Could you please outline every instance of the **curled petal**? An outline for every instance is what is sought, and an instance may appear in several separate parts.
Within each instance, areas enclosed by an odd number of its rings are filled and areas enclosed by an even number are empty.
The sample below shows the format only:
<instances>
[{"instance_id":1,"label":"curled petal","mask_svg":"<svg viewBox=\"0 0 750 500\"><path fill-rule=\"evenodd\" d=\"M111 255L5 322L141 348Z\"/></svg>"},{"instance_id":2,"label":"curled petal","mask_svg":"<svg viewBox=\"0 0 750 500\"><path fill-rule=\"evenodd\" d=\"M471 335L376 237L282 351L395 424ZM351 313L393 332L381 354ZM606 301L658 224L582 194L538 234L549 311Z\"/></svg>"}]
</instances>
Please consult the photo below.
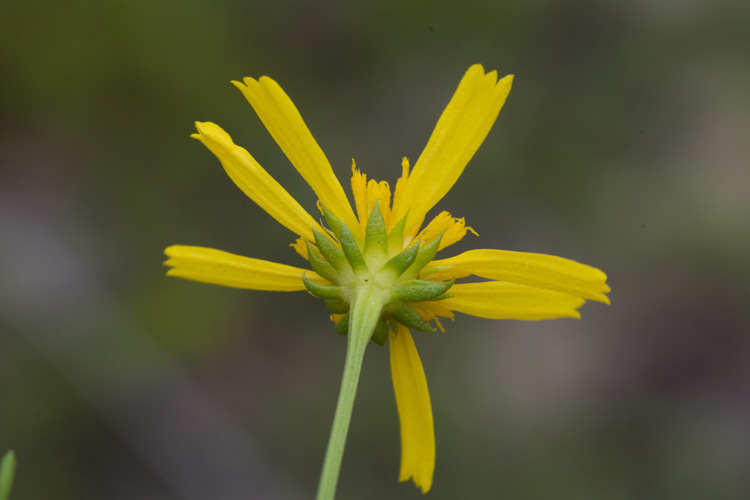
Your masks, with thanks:
<instances>
[{"instance_id":1,"label":"curled petal","mask_svg":"<svg viewBox=\"0 0 750 500\"><path fill-rule=\"evenodd\" d=\"M390 221L391 200L391 193L389 184L385 181L378 182L373 179L369 179L367 186L368 212L371 213L377 203L386 224Z\"/></svg>"},{"instance_id":2,"label":"curled petal","mask_svg":"<svg viewBox=\"0 0 750 500\"><path fill-rule=\"evenodd\" d=\"M496 319L539 320L566 317L581 318L577 310L585 301L579 297L547 290L509 283L493 281L479 283L457 284L450 289L451 297L440 301L440 305L447 307L452 310L484 318Z\"/></svg>"},{"instance_id":3,"label":"curled petal","mask_svg":"<svg viewBox=\"0 0 750 500\"><path fill-rule=\"evenodd\" d=\"M340 218L353 227L355 221L353 212L342 187L335 175L331 166L322 150L313 137L294 104L280 86L272 79L264 76L256 80L252 78L244 78L244 84L236 81L232 82L244 95L281 149L299 173L312 188L322 203Z\"/></svg>"},{"instance_id":4,"label":"curled petal","mask_svg":"<svg viewBox=\"0 0 750 500\"><path fill-rule=\"evenodd\" d=\"M442 234L442 238L438 250L438 251L461 240L469 231L478 236L474 229L466 226L464 218L454 218L447 211L443 211L432 219L428 225L419 233L418 238L424 242L430 242Z\"/></svg>"},{"instance_id":5,"label":"curled petal","mask_svg":"<svg viewBox=\"0 0 750 500\"><path fill-rule=\"evenodd\" d=\"M175 245L167 248L164 253L170 258L164 264L173 268L167 271L167 275L205 283L255 290L276 291L300 291L305 289L302 278L303 272L311 280L321 284L329 283L311 271L268 261L241 256L210 248L191 246Z\"/></svg>"},{"instance_id":6,"label":"curled petal","mask_svg":"<svg viewBox=\"0 0 750 500\"><path fill-rule=\"evenodd\" d=\"M330 315L329 319L336 325L344 318L346 314L344 313L334 313Z\"/></svg>"},{"instance_id":7,"label":"curled petal","mask_svg":"<svg viewBox=\"0 0 750 500\"><path fill-rule=\"evenodd\" d=\"M307 241L302 238L298 238L295 242L289 245L304 259L308 259Z\"/></svg>"},{"instance_id":8,"label":"curled petal","mask_svg":"<svg viewBox=\"0 0 750 500\"><path fill-rule=\"evenodd\" d=\"M408 182L410 165L407 157L403 157L401 167L402 165L402 175L397 181L394 189L393 196L392 213L394 214L390 219L388 229L392 229L394 225L401 221L395 217L396 215L408 211L408 207L402 211L401 206L401 201Z\"/></svg>"},{"instance_id":9,"label":"curled petal","mask_svg":"<svg viewBox=\"0 0 750 500\"><path fill-rule=\"evenodd\" d=\"M352 160L352 168L351 187L354 201L359 221L359 225L353 227L359 227L360 232L363 236L369 212L367 209L368 205L367 192L367 176L358 169L354 160Z\"/></svg>"},{"instance_id":10,"label":"curled petal","mask_svg":"<svg viewBox=\"0 0 750 500\"><path fill-rule=\"evenodd\" d=\"M560 257L541 254L489 249L469 250L454 257L431 262L430 266L445 267L444 271L432 275L430 279L443 280L465 276L472 274L483 278L550 290L572 295L609 304L609 299L605 294L611 290L606 283L606 274L593 267Z\"/></svg>"},{"instance_id":11,"label":"curled petal","mask_svg":"<svg viewBox=\"0 0 750 500\"><path fill-rule=\"evenodd\" d=\"M438 317L444 317L453 320L455 316L450 308L444 305L444 300L439 301L431 301L414 303L410 304L422 317L426 321L437 320Z\"/></svg>"},{"instance_id":12,"label":"curled petal","mask_svg":"<svg viewBox=\"0 0 750 500\"><path fill-rule=\"evenodd\" d=\"M311 240L314 236L310 228L316 228L322 231L319 225L301 205L274 179L267 173L245 149L234 144L230 136L217 125L209 122L195 122L198 133L191 136L201 141L220 161L228 175L242 191L281 224L301 237Z\"/></svg>"},{"instance_id":13,"label":"curled petal","mask_svg":"<svg viewBox=\"0 0 750 500\"><path fill-rule=\"evenodd\" d=\"M513 76L507 76L498 81L496 71L485 74L482 66L477 64L470 67L461 81L451 100L441 116L425 148L416 163L406 185L396 218L401 219L409 209L406 235L414 235L429 210L449 191L485 138L495 121L506 99L511 87Z\"/></svg>"},{"instance_id":14,"label":"curled petal","mask_svg":"<svg viewBox=\"0 0 750 500\"><path fill-rule=\"evenodd\" d=\"M367 176L358 169L354 160L352 160L352 172L351 185L355 207L359 221L358 225L356 226L359 238L363 236L369 217L377 203L384 222L388 225L390 219L391 209L391 193L389 184L384 181L378 182L372 179L368 181Z\"/></svg>"},{"instance_id":15,"label":"curled petal","mask_svg":"<svg viewBox=\"0 0 750 500\"><path fill-rule=\"evenodd\" d=\"M402 454L399 481L405 481L411 478L416 486L421 488L424 494L428 492L432 484L435 461L435 444L432 412L430 399L423 367L415 346L409 329L399 324L396 333L391 335L389 343L391 370L400 424Z\"/></svg>"}]
</instances>

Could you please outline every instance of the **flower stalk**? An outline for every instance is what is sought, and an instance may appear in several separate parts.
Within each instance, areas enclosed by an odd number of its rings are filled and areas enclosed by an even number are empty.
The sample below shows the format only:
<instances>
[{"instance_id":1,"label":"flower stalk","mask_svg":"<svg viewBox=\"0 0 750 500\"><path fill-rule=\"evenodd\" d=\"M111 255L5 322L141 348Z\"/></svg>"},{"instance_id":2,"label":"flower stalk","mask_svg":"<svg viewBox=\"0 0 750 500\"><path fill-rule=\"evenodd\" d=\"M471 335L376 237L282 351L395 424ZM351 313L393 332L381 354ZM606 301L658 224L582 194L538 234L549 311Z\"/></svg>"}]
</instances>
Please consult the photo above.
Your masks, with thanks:
<instances>
[{"instance_id":1,"label":"flower stalk","mask_svg":"<svg viewBox=\"0 0 750 500\"><path fill-rule=\"evenodd\" d=\"M347 350L342 381L330 436L325 456L316 499L321 500L333 500L334 498L346 440L365 350L379 322L384 304L384 295L382 290L373 283L358 288L351 303Z\"/></svg>"},{"instance_id":2,"label":"flower stalk","mask_svg":"<svg viewBox=\"0 0 750 500\"><path fill-rule=\"evenodd\" d=\"M0 461L0 500L8 500L12 488L16 466L16 458L13 450L7 451Z\"/></svg>"}]
</instances>

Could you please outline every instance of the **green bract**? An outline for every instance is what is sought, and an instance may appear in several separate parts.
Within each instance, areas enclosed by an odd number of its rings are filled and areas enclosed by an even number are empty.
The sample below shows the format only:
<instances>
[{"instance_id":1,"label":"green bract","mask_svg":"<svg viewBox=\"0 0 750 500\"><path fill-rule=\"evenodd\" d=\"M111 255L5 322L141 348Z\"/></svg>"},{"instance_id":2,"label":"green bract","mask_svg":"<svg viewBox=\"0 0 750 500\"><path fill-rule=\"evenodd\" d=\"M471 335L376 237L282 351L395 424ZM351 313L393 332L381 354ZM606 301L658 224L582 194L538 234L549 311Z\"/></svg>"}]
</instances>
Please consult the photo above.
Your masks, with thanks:
<instances>
[{"instance_id":1,"label":"green bract","mask_svg":"<svg viewBox=\"0 0 750 500\"><path fill-rule=\"evenodd\" d=\"M322 205L323 214L331 231L327 235L313 229L314 241L307 241L307 252L310 265L315 272L331 282L333 286L319 284L303 276L303 284L312 295L326 300L326 306L333 314L343 314L335 328L337 334L348 335L350 302L363 287L377 287L383 291L382 315L372 335L372 340L379 345L385 345L388 339L388 323L394 321L419 331L430 332L436 330L409 305L418 302L441 300L451 297L446 292L453 284L454 280L444 281L418 280L420 271L433 259L439 247L442 235L420 249L419 239L405 249L402 248L405 217L388 234L385 222L377 202L370 214L364 231L365 239L362 243L349 228Z\"/></svg>"}]
</instances>

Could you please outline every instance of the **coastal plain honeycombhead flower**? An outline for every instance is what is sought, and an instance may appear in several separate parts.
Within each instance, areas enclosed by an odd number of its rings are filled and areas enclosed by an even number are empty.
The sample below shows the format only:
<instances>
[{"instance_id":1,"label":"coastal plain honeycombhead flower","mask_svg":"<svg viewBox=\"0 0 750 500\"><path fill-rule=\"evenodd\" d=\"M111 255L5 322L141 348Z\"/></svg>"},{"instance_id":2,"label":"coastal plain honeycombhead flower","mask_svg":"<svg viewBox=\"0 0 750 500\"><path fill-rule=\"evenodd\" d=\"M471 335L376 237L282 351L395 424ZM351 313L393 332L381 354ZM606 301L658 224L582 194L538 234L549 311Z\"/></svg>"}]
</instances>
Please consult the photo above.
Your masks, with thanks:
<instances>
[{"instance_id":1,"label":"coastal plain honeycombhead flower","mask_svg":"<svg viewBox=\"0 0 750 500\"><path fill-rule=\"evenodd\" d=\"M296 107L278 84L267 76L233 83L242 92L278 145L318 197L319 218L310 214L243 148L235 144L226 132L211 122L196 123L197 133L192 135L216 155L236 186L297 237L291 246L308 263L308 269L246 257L204 247L176 245L166 248L168 275L212 284L266 291L305 291L325 300L338 334L349 335L347 367L351 350L362 352L369 341L389 346L392 378L401 428L400 481L411 479L425 493L431 488L435 461L435 445L432 410L425 375L411 331L430 332L444 327L439 318L453 319L455 312L493 319L537 320L568 317L579 318L578 308L588 299L608 304L606 275L598 269L566 259L542 254L489 249L470 250L451 257L436 259L436 254L474 230L445 210L424 223L428 214L455 183L493 125L509 93L513 77L508 75L498 81L496 71L486 73L480 64L467 70L412 170L406 157L401 161L401 175L392 190L390 184L369 179L352 164L351 188L354 203L352 207L328 160L303 121ZM328 448L340 446L343 454L343 437L332 436ZM353 377L355 389L359 371ZM345 438L348 416L343 431Z\"/></svg>"}]
</instances>

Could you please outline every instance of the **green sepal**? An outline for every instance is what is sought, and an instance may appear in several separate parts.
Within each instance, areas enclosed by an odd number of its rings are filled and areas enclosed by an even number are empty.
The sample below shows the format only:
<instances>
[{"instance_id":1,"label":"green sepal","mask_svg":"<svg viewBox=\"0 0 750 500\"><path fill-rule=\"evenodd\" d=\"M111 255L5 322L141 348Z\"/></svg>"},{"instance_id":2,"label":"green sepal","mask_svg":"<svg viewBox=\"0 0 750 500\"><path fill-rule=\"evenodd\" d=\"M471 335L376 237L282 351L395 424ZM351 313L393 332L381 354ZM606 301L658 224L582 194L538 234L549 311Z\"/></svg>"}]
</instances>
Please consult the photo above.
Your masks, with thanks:
<instances>
[{"instance_id":1,"label":"green sepal","mask_svg":"<svg viewBox=\"0 0 750 500\"><path fill-rule=\"evenodd\" d=\"M336 237L340 239L340 229L342 221L339 219L331 212L321 203L320 206L322 210L328 226Z\"/></svg>"},{"instance_id":2,"label":"green sepal","mask_svg":"<svg viewBox=\"0 0 750 500\"><path fill-rule=\"evenodd\" d=\"M435 330L430 324L422 319L420 315L408 306L402 303L389 306L388 311L391 316L404 325L419 331L430 333L434 332Z\"/></svg>"},{"instance_id":3,"label":"green sepal","mask_svg":"<svg viewBox=\"0 0 750 500\"><path fill-rule=\"evenodd\" d=\"M432 261L438 251L444 233L441 233L440 235L425 246L421 247L411 266L408 270L409 274L416 274Z\"/></svg>"},{"instance_id":4,"label":"green sepal","mask_svg":"<svg viewBox=\"0 0 750 500\"><path fill-rule=\"evenodd\" d=\"M388 238L385 221L379 208L379 202L376 201L375 205L368 219L366 230L364 248L364 255L369 256L375 253L385 258L388 254Z\"/></svg>"},{"instance_id":5,"label":"green sepal","mask_svg":"<svg viewBox=\"0 0 750 500\"><path fill-rule=\"evenodd\" d=\"M373 333L371 339L374 343L378 345L383 346L387 343L388 339L388 335L389 329L388 324L385 318L381 317L377 324Z\"/></svg>"},{"instance_id":6,"label":"green sepal","mask_svg":"<svg viewBox=\"0 0 750 500\"><path fill-rule=\"evenodd\" d=\"M354 236L346 225L342 224L340 230L340 242L346 259L354 272L367 272L367 266Z\"/></svg>"},{"instance_id":7,"label":"green sepal","mask_svg":"<svg viewBox=\"0 0 750 500\"><path fill-rule=\"evenodd\" d=\"M339 321L335 326L335 333L343 336L348 335L349 331L350 314L346 313Z\"/></svg>"},{"instance_id":8,"label":"green sepal","mask_svg":"<svg viewBox=\"0 0 750 500\"><path fill-rule=\"evenodd\" d=\"M447 282L420 280L408 280L400 283L392 289L390 298L392 302L416 302L432 300L446 292L453 284L454 280Z\"/></svg>"},{"instance_id":9,"label":"green sepal","mask_svg":"<svg viewBox=\"0 0 750 500\"><path fill-rule=\"evenodd\" d=\"M318 231L313 229L314 238L319 251L329 264L339 273L343 271L347 266L347 259L343 252L336 247L330 239Z\"/></svg>"},{"instance_id":10,"label":"green sepal","mask_svg":"<svg viewBox=\"0 0 750 500\"><path fill-rule=\"evenodd\" d=\"M337 314L344 314L349 312L350 307L348 303L342 300L336 299L326 299L325 304L326 308L332 313Z\"/></svg>"},{"instance_id":11,"label":"green sepal","mask_svg":"<svg viewBox=\"0 0 750 500\"><path fill-rule=\"evenodd\" d=\"M403 249L403 244L404 238L403 238L405 226L407 220L408 212L391 230L390 234L388 236L388 243L389 253L394 253Z\"/></svg>"},{"instance_id":12,"label":"green sepal","mask_svg":"<svg viewBox=\"0 0 750 500\"><path fill-rule=\"evenodd\" d=\"M16 466L16 458L13 449L5 453L5 454L0 462L0 500L7 500L12 488Z\"/></svg>"},{"instance_id":13,"label":"green sepal","mask_svg":"<svg viewBox=\"0 0 750 500\"><path fill-rule=\"evenodd\" d=\"M387 270L393 273L393 278L395 279L402 275L406 270L410 268L418 254L419 250L419 243L417 240L417 243L403 251L386 262L380 270L380 272Z\"/></svg>"},{"instance_id":14,"label":"green sepal","mask_svg":"<svg viewBox=\"0 0 750 500\"><path fill-rule=\"evenodd\" d=\"M308 256L308 260L313 271L324 278L334 283L338 282L338 274L334 268L318 253L309 241L307 241Z\"/></svg>"},{"instance_id":15,"label":"green sepal","mask_svg":"<svg viewBox=\"0 0 750 500\"><path fill-rule=\"evenodd\" d=\"M303 274L302 277L303 282L308 291L313 295L319 298L328 299L334 299L343 300L343 289L338 286L321 285L314 282L309 279Z\"/></svg>"}]
</instances>

